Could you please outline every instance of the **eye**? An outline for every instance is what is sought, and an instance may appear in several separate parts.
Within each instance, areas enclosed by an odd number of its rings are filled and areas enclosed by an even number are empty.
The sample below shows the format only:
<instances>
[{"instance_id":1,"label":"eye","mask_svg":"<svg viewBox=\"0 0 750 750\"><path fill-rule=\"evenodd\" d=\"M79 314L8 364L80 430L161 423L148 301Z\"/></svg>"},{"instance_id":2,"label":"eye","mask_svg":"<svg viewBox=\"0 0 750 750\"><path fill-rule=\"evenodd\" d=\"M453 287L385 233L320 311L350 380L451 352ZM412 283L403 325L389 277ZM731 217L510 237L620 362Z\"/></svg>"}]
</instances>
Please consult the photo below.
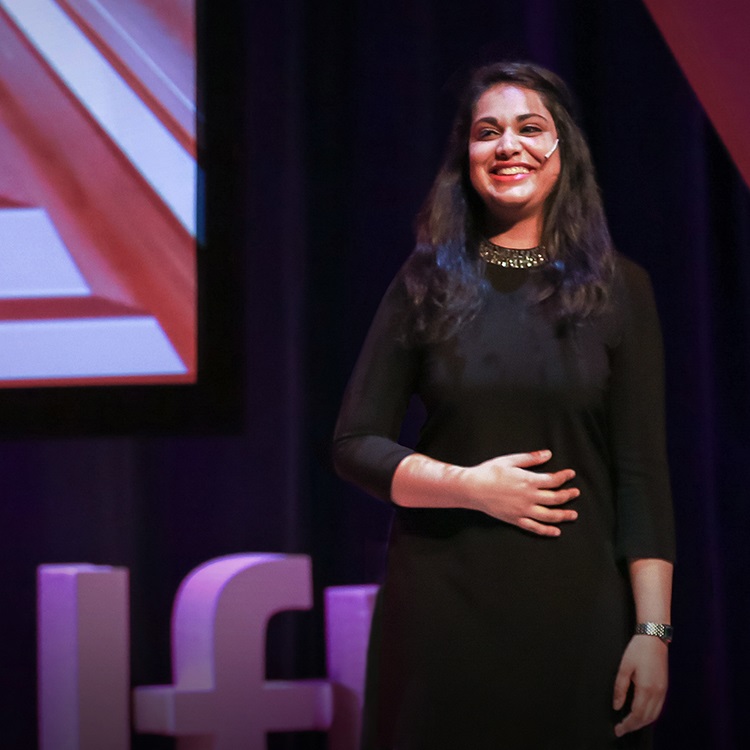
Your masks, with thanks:
<instances>
[{"instance_id":1,"label":"eye","mask_svg":"<svg viewBox=\"0 0 750 750\"><path fill-rule=\"evenodd\" d=\"M520 133L528 135L532 135L534 134L543 132L539 126L531 124L527 124L521 128Z\"/></svg>"},{"instance_id":2,"label":"eye","mask_svg":"<svg viewBox=\"0 0 750 750\"><path fill-rule=\"evenodd\" d=\"M477 139L482 140L488 139L493 137L498 134L497 130L492 128L487 127L483 127L477 131L476 135Z\"/></svg>"}]
</instances>

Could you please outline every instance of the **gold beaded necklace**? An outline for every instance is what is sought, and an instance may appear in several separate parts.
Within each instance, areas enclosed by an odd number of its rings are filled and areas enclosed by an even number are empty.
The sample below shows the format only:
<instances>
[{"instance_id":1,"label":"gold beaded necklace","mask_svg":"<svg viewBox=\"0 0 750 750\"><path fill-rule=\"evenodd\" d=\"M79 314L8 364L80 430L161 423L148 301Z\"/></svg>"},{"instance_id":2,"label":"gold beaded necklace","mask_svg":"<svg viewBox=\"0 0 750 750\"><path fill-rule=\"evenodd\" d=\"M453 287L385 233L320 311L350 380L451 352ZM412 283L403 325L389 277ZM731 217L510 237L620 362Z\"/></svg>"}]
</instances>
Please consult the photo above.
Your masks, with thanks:
<instances>
[{"instance_id":1,"label":"gold beaded necklace","mask_svg":"<svg viewBox=\"0 0 750 750\"><path fill-rule=\"evenodd\" d=\"M520 249L508 248L497 245L482 237L479 242L478 252L481 258L488 263L506 268L523 269L538 267L549 261L543 245L528 249Z\"/></svg>"}]
</instances>

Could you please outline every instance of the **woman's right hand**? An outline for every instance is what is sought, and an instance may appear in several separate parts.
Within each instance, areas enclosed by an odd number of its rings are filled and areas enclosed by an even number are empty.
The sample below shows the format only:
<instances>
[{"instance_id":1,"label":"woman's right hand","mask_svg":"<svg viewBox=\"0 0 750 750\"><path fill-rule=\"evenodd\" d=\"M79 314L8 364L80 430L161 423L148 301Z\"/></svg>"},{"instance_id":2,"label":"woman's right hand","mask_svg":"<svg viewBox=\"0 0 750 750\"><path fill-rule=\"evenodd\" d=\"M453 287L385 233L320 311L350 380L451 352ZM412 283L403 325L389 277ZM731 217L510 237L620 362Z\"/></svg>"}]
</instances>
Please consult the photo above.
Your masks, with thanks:
<instances>
[{"instance_id":1,"label":"woman's right hand","mask_svg":"<svg viewBox=\"0 0 750 750\"><path fill-rule=\"evenodd\" d=\"M548 449L526 453L514 454L497 457L472 467L463 468L461 478L468 507L485 513L493 517L539 535L552 537L559 536L561 531L555 524L573 521L577 518L577 511L558 507L579 496L581 492L575 487L560 489L563 484L574 478L575 472L571 469L565 469L551 473L541 473L527 470L532 467L546 463L552 455Z\"/></svg>"},{"instance_id":2,"label":"woman's right hand","mask_svg":"<svg viewBox=\"0 0 750 750\"><path fill-rule=\"evenodd\" d=\"M575 476L574 470L566 469L551 473L538 473L527 469L546 463L552 455L548 449L527 453L506 455L494 458L472 467L466 467L445 463L418 453L409 454L399 464L394 473L391 486L391 498L398 506L416 508L462 508L476 510L539 535L555 537L562 533L556 524L572 521L578 517L576 511L557 507L579 496L578 488L560 488Z\"/></svg>"}]
</instances>

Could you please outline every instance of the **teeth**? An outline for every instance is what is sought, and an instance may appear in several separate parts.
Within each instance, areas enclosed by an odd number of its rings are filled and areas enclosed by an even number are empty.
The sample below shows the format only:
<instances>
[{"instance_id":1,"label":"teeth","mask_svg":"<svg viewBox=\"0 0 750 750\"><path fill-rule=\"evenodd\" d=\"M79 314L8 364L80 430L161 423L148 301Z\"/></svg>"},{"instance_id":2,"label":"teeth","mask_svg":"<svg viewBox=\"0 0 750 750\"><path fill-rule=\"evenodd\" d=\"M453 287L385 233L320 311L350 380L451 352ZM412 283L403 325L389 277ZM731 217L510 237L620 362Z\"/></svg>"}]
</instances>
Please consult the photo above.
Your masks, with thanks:
<instances>
[{"instance_id":1,"label":"teeth","mask_svg":"<svg viewBox=\"0 0 750 750\"><path fill-rule=\"evenodd\" d=\"M528 168L523 166L516 166L514 167L509 167L503 168L496 170L498 174L505 175L509 175L529 173L532 171Z\"/></svg>"}]
</instances>

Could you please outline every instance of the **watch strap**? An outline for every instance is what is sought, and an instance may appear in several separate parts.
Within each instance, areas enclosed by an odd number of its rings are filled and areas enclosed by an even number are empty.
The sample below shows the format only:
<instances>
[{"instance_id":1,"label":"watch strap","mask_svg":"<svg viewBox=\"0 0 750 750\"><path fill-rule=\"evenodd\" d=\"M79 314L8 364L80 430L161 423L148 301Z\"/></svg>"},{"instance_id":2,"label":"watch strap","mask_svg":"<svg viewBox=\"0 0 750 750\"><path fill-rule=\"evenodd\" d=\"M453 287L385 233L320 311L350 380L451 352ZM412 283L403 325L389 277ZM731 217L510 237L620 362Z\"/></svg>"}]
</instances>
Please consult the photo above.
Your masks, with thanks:
<instances>
[{"instance_id":1,"label":"watch strap","mask_svg":"<svg viewBox=\"0 0 750 750\"><path fill-rule=\"evenodd\" d=\"M673 635L673 627L669 624L650 622L645 622L636 624L635 633L637 635L648 635L657 637L665 643L671 643Z\"/></svg>"}]
</instances>

